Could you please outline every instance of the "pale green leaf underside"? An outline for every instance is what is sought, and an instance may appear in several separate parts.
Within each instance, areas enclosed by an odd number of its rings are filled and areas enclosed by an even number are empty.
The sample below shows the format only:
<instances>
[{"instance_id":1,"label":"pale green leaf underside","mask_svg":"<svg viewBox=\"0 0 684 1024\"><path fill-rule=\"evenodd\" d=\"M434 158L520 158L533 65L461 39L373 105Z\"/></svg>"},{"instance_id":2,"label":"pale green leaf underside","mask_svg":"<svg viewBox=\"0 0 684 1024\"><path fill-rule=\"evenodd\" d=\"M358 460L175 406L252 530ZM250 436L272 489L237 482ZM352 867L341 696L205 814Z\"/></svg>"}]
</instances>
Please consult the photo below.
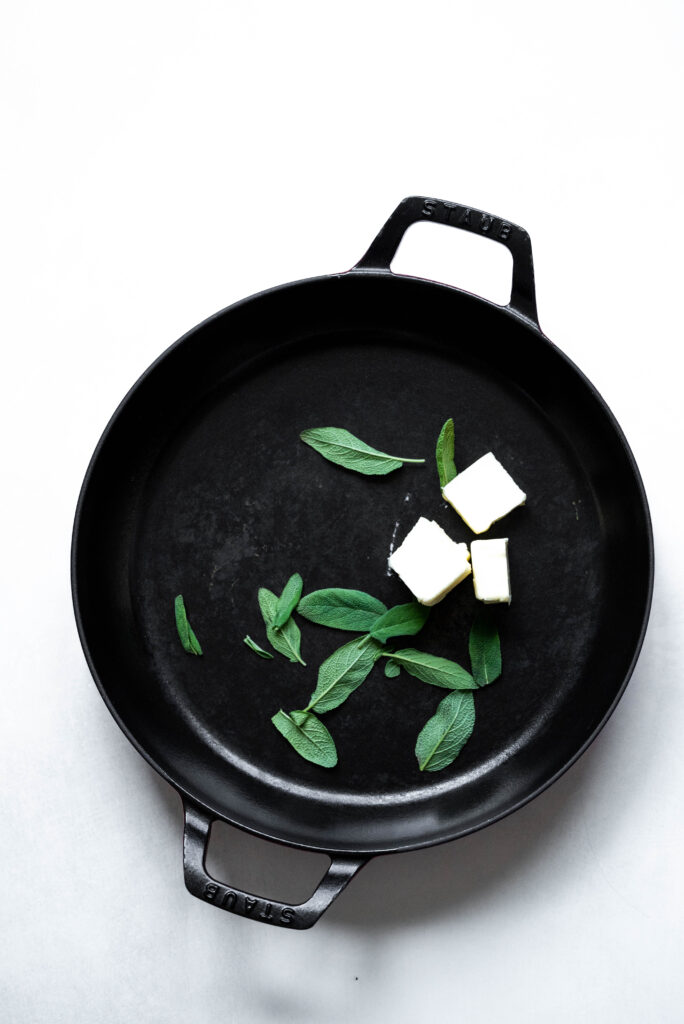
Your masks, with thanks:
<instances>
[{"instance_id":1,"label":"pale green leaf underside","mask_svg":"<svg viewBox=\"0 0 684 1024\"><path fill-rule=\"evenodd\" d=\"M444 424L439 435L436 446L436 459L440 483L442 489L458 474L454 461L454 426L453 419L449 418Z\"/></svg>"},{"instance_id":2,"label":"pale green leaf underside","mask_svg":"<svg viewBox=\"0 0 684 1024\"><path fill-rule=\"evenodd\" d=\"M343 428L324 427L304 430L300 435L301 440L307 444L331 462L366 475L384 475L401 467L404 462L423 463L425 459L410 459L388 455L368 445Z\"/></svg>"},{"instance_id":3,"label":"pale green leaf underside","mask_svg":"<svg viewBox=\"0 0 684 1024\"><path fill-rule=\"evenodd\" d=\"M398 651L388 652L385 656L389 657L397 664L412 676L426 683L453 690L469 690L478 689L477 684L471 675L456 662L424 652L413 649L403 649Z\"/></svg>"},{"instance_id":4,"label":"pale green leaf underside","mask_svg":"<svg viewBox=\"0 0 684 1024\"><path fill-rule=\"evenodd\" d=\"M312 622L332 628L362 632L368 632L387 609L381 601L362 591L340 588L328 588L315 591L305 596L300 600L297 610L300 615Z\"/></svg>"},{"instance_id":5,"label":"pale green leaf underside","mask_svg":"<svg viewBox=\"0 0 684 1024\"><path fill-rule=\"evenodd\" d=\"M419 734L416 742L415 753L421 771L438 771L450 765L459 754L472 733L475 721L474 701L472 692L457 691L446 696L440 703L434 716L428 720Z\"/></svg>"},{"instance_id":6,"label":"pale green leaf underside","mask_svg":"<svg viewBox=\"0 0 684 1024\"><path fill-rule=\"evenodd\" d=\"M337 763L337 752L333 739L325 725L313 714L303 711L293 711L288 714L281 709L270 719L276 728L302 757L318 765L325 767L334 767Z\"/></svg>"},{"instance_id":7,"label":"pale green leaf underside","mask_svg":"<svg viewBox=\"0 0 684 1024\"><path fill-rule=\"evenodd\" d=\"M485 611L478 615L471 629L469 637L469 652L472 672L476 682L481 687L487 685L495 680L500 676L502 669L501 649L499 635L492 615Z\"/></svg>"},{"instance_id":8,"label":"pale green leaf underside","mask_svg":"<svg viewBox=\"0 0 684 1024\"><path fill-rule=\"evenodd\" d=\"M364 682L382 650L380 644L367 638L353 640L339 648L322 663L319 670L317 685L305 710L315 709L320 714L337 707Z\"/></svg>"}]
</instances>

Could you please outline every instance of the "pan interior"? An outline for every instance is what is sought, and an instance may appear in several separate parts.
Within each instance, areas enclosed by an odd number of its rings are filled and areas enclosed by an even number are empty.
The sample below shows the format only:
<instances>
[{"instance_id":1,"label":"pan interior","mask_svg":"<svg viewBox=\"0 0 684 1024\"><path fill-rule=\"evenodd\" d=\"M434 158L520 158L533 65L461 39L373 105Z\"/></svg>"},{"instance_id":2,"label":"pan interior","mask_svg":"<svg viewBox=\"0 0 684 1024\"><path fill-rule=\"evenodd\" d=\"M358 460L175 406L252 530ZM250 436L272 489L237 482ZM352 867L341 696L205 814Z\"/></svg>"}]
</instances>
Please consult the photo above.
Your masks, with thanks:
<instances>
[{"instance_id":1,"label":"pan interior","mask_svg":"<svg viewBox=\"0 0 684 1024\"><path fill-rule=\"evenodd\" d=\"M103 695L134 742L175 785L223 817L260 834L311 848L376 852L425 844L465 833L519 805L568 765L599 727L622 690L640 642L651 582L648 522L637 474L612 417L585 379L539 333L501 310L461 292L387 275L348 275L281 288L231 308L190 333L150 370L122 405L96 455L82 497L75 551L76 602L84 644ZM499 681L477 693L475 731L453 766L439 773L420 773L414 756L415 737L447 692L402 675L387 680L380 664L345 704L324 716L340 754L338 767L326 771L299 758L269 722L274 712L304 707L315 686L318 664L352 635L300 621L305 668L279 656L265 662L242 643L247 633L268 649L256 597L259 586L279 592L292 572L302 573L306 592L332 586L366 590L390 606L412 596L387 567L387 557L421 515L436 520L456 541L472 541L473 533L441 498L434 458L435 437L447 416L455 419L456 463L460 470L491 449L527 494L527 501L484 535L508 537L513 603L496 609L505 669ZM303 428L342 426L383 451L427 460L383 477L363 477L327 462L298 439ZM467 634L479 607L468 579L432 611L420 637L396 641L468 664ZM185 655L176 636L172 600L180 592L204 651L202 658Z\"/></svg>"}]
</instances>

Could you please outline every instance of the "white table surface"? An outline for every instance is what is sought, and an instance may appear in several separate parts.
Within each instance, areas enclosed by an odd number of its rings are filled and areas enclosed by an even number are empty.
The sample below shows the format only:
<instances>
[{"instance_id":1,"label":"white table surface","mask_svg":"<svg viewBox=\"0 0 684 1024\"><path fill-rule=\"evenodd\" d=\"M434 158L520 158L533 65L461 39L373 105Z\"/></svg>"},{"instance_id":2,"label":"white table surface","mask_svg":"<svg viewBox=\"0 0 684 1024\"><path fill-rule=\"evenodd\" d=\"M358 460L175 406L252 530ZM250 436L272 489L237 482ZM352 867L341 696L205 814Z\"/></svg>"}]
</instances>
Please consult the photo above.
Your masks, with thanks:
<instances>
[{"instance_id":1,"label":"white table surface","mask_svg":"<svg viewBox=\"0 0 684 1024\"><path fill-rule=\"evenodd\" d=\"M674 1L545 3L372 3L122 2L115 4L29 0L5 10L0 34L3 150L1 270L3 517L1 788L4 838L0 874L0 1015L7 1024L169 1024L412 1021L440 1017L468 1022L678 1022L682 1020L684 713L682 614L682 285L681 6ZM641 659L620 706L594 745L556 785L513 817L457 843L371 862L312 931L292 934L218 912L187 894L181 878L179 799L128 743L106 710L84 662L73 621L68 574L70 533L77 493L93 447L120 397L158 353L207 314L267 286L350 267L400 199L417 192L484 208L526 226L533 240L541 327L591 378L614 411L640 464L654 519L657 571L652 617ZM420 228L411 232L394 266L498 297L507 282L506 251L452 231ZM259 842L221 825L212 840L210 866L229 879L294 900L314 885L320 859Z\"/></svg>"}]
</instances>

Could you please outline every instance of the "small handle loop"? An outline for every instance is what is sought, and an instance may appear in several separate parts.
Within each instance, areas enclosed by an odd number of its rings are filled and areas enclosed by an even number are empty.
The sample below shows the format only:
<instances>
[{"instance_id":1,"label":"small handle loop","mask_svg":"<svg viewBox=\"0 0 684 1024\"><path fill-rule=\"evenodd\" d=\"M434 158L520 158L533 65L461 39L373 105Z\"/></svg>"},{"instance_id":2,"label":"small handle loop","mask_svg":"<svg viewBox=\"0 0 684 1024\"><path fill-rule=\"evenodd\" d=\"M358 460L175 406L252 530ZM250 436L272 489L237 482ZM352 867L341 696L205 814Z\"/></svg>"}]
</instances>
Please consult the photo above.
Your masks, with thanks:
<instances>
[{"instance_id":1,"label":"small handle loop","mask_svg":"<svg viewBox=\"0 0 684 1024\"><path fill-rule=\"evenodd\" d=\"M267 899L219 882L207 873L206 854L213 818L202 809L188 801L184 801L184 829L183 852L184 878L186 887L191 894L221 909L268 924L299 930L312 927L356 874L368 862L368 857L331 855L331 864L311 897L302 904L293 906Z\"/></svg>"},{"instance_id":2,"label":"small handle loop","mask_svg":"<svg viewBox=\"0 0 684 1024\"><path fill-rule=\"evenodd\" d=\"M507 308L529 320L539 327L536 304L536 296L532 253L530 237L524 229L511 222L477 209L427 197L411 196L403 200L389 218L363 257L354 267L352 271L390 271L390 266L405 232L410 225L420 221L427 220L472 232L491 239L507 247L513 256L513 267L511 297Z\"/></svg>"}]
</instances>

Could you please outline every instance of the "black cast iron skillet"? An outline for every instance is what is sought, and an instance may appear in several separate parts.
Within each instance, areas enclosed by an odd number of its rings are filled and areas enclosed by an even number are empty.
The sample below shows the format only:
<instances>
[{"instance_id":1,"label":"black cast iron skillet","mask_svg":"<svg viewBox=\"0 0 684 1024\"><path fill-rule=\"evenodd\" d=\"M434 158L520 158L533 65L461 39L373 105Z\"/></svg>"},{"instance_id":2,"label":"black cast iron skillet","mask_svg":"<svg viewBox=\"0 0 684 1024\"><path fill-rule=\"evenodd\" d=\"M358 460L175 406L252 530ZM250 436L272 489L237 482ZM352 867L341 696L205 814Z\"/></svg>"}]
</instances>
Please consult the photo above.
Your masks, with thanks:
<instances>
[{"instance_id":1,"label":"black cast iron skillet","mask_svg":"<svg viewBox=\"0 0 684 1024\"><path fill-rule=\"evenodd\" d=\"M637 468L617 422L588 380L542 333L537 322L530 237L513 223L458 205L414 196L401 202L362 260L351 271L277 287L231 306L189 332L152 365L123 400L100 440L86 476L76 513L72 573L76 618L87 660L105 702L130 741L181 796L185 807L184 864L186 885L194 895L232 912L290 928L311 927L356 872L375 854L414 849L461 837L519 808L553 782L588 746L613 710L629 679L644 636L652 589L653 555L648 508ZM436 774L419 773L413 751L417 733L445 693L404 675L390 681L377 668L361 689L325 719L336 740L340 765L328 771L300 759L269 723L276 710L303 707L314 686L316 666L350 636L302 622L306 669L281 658L265 663L241 643L246 632L265 644L255 592L260 585L279 591L293 571L302 573L307 591L332 585L367 590L391 605L411 596L386 566L392 539L398 543L420 515L436 519L456 540L472 540L471 532L441 499L432 453L440 426L451 415L455 422L457 464L462 468L492 449L528 495L526 504L495 525L487 536L508 536L514 603L497 611L504 658L503 678L476 694L477 721L472 737L452 767ZM389 266L407 226L422 219L464 228L503 243L514 255L511 303L504 308L454 288L391 273ZM208 876L204 862L212 821L222 819L264 838L330 855L331 866L309 901L295 908L234 889ZM380 478L363 477L328 463L297 439L302 428L341 425L382 450L428 460ZM469 580L435 608L416 646L467 664L467 634L477 607ZM184 654L175 631L172 599L180 592L205 653L201 658Z\"/></svg>"}]
</instances>

